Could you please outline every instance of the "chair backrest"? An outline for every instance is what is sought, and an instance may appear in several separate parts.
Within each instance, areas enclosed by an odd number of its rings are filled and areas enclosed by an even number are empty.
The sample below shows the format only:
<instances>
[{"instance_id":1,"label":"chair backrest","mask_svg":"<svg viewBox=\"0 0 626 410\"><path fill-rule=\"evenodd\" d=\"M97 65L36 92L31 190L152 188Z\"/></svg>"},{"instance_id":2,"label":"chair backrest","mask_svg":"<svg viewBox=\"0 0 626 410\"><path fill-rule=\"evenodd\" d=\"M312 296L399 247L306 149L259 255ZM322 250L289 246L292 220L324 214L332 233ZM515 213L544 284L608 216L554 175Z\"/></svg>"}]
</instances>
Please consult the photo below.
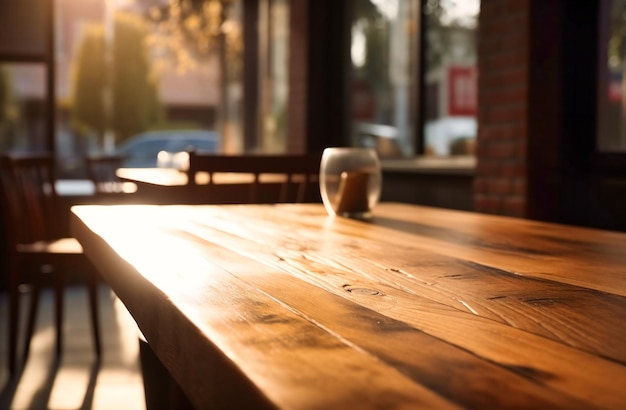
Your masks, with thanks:
<instances>
[{"instance_id":1,"label":"chair backrest","mask_svg":"<svg viewBox=\"0 0 626 410\"><path fill-rule=\"evenodd\" d=\"M18 213L19 205L17 202L17 196L14 192L13 173L11 161L7 155L0 154L0 240L1 249L0 250L0 290L9 288L17 262L15 256L16 246L19 242L18 221L15 219Z\"/></svg>"},{"instance_id":2,"label":"chair backrest","mask_svg":"<svg viewBox=\"0 0 626 410\"><path fill-rule=\"evenodd\" d=\"M19 211L20 204L18 196L15 190L15 185L11 158L6 155L0 155L0 209L2 220L1 224L5 235L4 240L8 241L9 249L13 249L15 245L19 240L18 235L18 226L22 218Z\"/></svg>"},{"instance_id":3,"label":"chair backrest","mask_svg":"<svg viewBox=\"0 0 626 410\"><path fill-rule=\"evenodd\" d=\"M124 157L120 155L109 155L105 154L101 155L97 154L90 154L85 157L86 168L88 176L93 183L96 191L96 193L104 193L121 192L121 182L116 175L116 170L122 166L124 159Z\"/></svg>"},{"instance_id":4,"label":"chair backrest","mask_svg":"<svg viewBox=\"0 0 626 410\"><path fill-rule=\"evenodd\" d=\"M34 154L27 156L2 157L3 174L2 181L5 200L12 225L16 227L17 238L18 242L32 242L45 239L52 239L60 236L58 200L55 185L55 168L54 157L49 154Z\"/></svg>"},{"instance_id":5,"label":"chair backrest","mask_svg":"<svg viewBox=\"0 0 626 410\"><path fill-rule=\"evenodd\" d=\"M197 185L196 177L200 172L208 174L208 190L216 192L219 184L215 174L249 174L251 181L247 185L249 203L272 202L307 202L319 200L319 168L321 156L310 154L250 155L228 155L206 154L189 151L188 183L193 186ZM271 194L272 188L278 188L278 194L273 198ZM242 185L239 181L230 185ZM228 185L227 182L221 185Z\"/></svg>"}]
</instances>

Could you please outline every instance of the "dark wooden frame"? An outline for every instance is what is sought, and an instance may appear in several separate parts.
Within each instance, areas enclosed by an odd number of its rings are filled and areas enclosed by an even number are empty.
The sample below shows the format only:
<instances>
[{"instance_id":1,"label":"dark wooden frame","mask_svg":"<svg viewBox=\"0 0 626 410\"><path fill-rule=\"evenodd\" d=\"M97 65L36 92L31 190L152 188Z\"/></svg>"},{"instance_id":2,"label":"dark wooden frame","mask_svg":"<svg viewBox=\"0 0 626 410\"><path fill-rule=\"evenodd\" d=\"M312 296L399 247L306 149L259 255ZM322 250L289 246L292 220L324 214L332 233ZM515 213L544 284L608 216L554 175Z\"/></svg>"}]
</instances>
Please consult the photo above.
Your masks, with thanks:
<instances>
[{"instance_id":1,"label":"dark wooden frame","mask_svg":"<svg viewBox=\"0 0 626 410\"><path fill-rule=\"evenodd\" d=\"M56 68L54 54L55 56L55 16L54 12L55 6L55 0L47 0L43 2L43 6L47 8L46 13L45 50L44 54L11 52L5 53L0 52L0 64L5 63L40 63L45 66L46 74L45 84L46 92L45 102L46 112L46 133L45 150L51 152L55 151L56 110Z\"/></svg>"},{"instance_id":2,"label":"dark wooden frame","mask_svg":"<svg viewBox=\"0 0 626 410\"><path fill-rule=\"evenodd\" d=\"M318 177L321 157L316 154L260 155L222 155L197 153L192 151L189 155L189 167L187 171L188 185L200 195L203 190L207 195L206 203L221 202L230 202L219 193L219 189L228 184L215 184L215 174L225 173L250 174L253 178L252 184L234 184L234 186L245 188L248 192L248 203L273 202L319 202ZM262 175L275 174L283 175L285 179L278 182L262 182ZM209 173L208 185L198 185L196 179L197 174L202 172ZM272 187L278 188L278 196L274 195L268 196L265 188Z\"/></svg>"}]
</instances>

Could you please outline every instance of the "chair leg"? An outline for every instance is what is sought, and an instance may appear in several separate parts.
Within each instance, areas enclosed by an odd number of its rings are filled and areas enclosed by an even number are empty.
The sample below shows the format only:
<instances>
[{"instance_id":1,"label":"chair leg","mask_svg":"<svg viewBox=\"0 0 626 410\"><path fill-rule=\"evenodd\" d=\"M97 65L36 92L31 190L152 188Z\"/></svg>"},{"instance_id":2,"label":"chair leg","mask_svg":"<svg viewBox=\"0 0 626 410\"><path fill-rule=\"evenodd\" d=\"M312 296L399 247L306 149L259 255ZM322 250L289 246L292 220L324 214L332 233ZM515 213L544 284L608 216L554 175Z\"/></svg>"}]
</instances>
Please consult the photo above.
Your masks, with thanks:
<instances>
[{"instance_id":1,"label":"chair leg","mask_svg":"<svg viewBox=\"0 0 626 410\"><path fill-rule=\"evenodd\" d=\"M17 372L17 352L19 313L20 301L19 288L16 279L12 277L9 284L9 322L8 343L9 347L8 352L8 358L9 372L12 377Z\"/></svg>"},{"instance_id":2,"label":"chair leg","mask_svg":"<svg viewBox=\"0 0 626 410\"><path fill-rule=\"evenodd\" d=\"M56 357L58 360L61 356L62 351L63 331L63 319L64 297L64 276L61 270L54 272L55 302L55 310L56 332Z\"/></svg>"},{"instance_id":3,"label":"chair leg","mask_svg":"<svg viewBox=\"0 0 626 410\"><path fill-rule=\"evenodd\" d=\"M27 361L29 355L32 337L34 333L39 304L40 294L40 284L36 282L32 285L31 298L29 312L29 316L27 326L27 332L26 332L24 349L22 362L25 364Z\"/></svg>"},{"instance_id":4,"label":"chair leg","mask_svg":"<svg viewBox=\"0 0 626 410\"><path fill-rule=\"evenodd\" d=\"M88 272L87 277L87 281L88 295L90 304L92 328L96 354L98 359L100 359L102 351L100 329L98 306L98 278L96 272Z\"/></svg>"}]
</instances>

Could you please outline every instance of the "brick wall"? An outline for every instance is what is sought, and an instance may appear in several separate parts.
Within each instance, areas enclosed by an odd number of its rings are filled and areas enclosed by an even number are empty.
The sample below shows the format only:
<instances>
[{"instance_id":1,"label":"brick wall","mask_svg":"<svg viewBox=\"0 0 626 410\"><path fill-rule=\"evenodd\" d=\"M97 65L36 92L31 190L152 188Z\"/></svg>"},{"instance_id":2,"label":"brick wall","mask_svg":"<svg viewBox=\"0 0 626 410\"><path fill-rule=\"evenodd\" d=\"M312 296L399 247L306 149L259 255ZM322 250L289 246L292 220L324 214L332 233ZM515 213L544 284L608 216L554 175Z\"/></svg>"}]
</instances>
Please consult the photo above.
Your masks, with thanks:
<instances>
[{"instance_id":1,"label":"brick wall","mask_svg":"<svg viewBox=\"0 0 626 410\"><path fill-rule=\"evenodd\" d=\"M478 37L479 80L478 105L477 164L474 182L474 210L481 212L620 230L626 227L623 190L626 168L621 160L596 151L595 144L597 121L597 70L599 48L598 25L601 2L577 2L566 0L483 0L481 4Z\"/></svg>"},{"instance_id":2,"label":"brick wall","mask_svg":"<svg viewBox=\"0 0 626 410\"><path fill-rule=\"evenodd\" d=\"M482 1L478 34L479 76L477 155L477 163L474 186L474 207L475 211L523 217L527 215L527 186L528 168L527 143L528 125L529 41L529 0Z\"/></svg>"}]
</instances>

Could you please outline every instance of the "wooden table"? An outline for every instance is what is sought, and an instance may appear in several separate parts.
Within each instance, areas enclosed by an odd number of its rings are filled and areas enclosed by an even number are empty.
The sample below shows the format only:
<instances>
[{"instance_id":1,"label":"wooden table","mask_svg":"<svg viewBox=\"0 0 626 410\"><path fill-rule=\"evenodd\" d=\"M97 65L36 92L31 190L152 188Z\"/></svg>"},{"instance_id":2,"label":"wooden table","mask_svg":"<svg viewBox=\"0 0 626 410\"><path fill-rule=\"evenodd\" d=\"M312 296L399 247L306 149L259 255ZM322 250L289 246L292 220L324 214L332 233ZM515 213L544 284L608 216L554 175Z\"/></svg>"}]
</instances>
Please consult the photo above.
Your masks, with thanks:
<instances>
[{"instance_id":1,"label":"wooden table","mask_svg":"<svg viewBox=\"0 0 626 410\"><path fill-rule=\"evenodd\" d=\"M168 187L183 186L188 184L188 176L186 172L177 169L169 168L121 168L116 171L116 175L122 180L132 182L149 185ZM251 184L254 180L253 174L237 173L216 173L214 183L219 184ZM266 182L283 182L286 177L278 175L261 175L261 181ZM208 173L199 172L196 178L196 183L200 185L205 185L209 183L209 178Z\"/></svg>"},{"instance_id":2,"label":"wooden table","mask_svg":"<svg viewBox=\"0 0 626 410\"><path fill-rule=\"evenodd\" d=\"M378 204L371 222L328 217L321 205L143 206L73 207L72 231L109 284L126 305L159 358L198 408L283 408L287 409L494 408L626 408L626 234L394 203Z\"/></svg>"},{"instance_id":3,"label":"wooden table","mask_svg":"<svg viewBox=\"0 0 626 410\"><path fill-rule=\"evenodd\" d=\"M116 170L116 175L123 180L137 183L153 185L172 186L181 186L187 184L187 174L183 171L172 168L120 168Z\"/></svg>"},{"instance_id":4,"label":"wooden table","mask_svg":"<svg viewBox=\"0 0 626 410\"><path fill-rule=\"evenodd\" d=\"M243 173L214 173L214 186L209 194L207 187L209 180L209 175L205 172L196 173L196 186L188 184L188 177L187 172L172 168L121 168L116 170L116 175L124 182L134 183L137 187L137 192L144 198L146 203L167 204L225 203L237 203L246 202L249 195L249 187L254 181L254 175ZM264 174L260 176L260 181L271 189L278 189L286 179L284 175Z\"/></svg>"}]
</instances>

